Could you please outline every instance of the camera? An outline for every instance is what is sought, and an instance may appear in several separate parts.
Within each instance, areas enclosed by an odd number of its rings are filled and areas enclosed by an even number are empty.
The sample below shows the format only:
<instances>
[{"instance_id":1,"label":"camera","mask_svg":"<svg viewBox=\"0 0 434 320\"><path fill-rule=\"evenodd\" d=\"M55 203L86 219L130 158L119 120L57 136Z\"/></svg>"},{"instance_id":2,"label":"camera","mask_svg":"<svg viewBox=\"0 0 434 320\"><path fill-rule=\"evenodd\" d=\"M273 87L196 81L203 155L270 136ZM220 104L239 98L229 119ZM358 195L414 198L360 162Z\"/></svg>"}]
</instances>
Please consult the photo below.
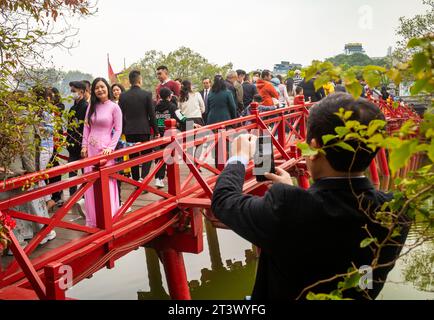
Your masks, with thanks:
<instances>
[{"instance_id":1,"label":"camera","mask_svg":"<svg viewBox=\"0 0 434 320\"><path fill-rule=\"evenodd\" d=\"M256 151L254 155L254 162L255 166L252 173L256 176L256 182L261 182L268 181L264 174L268 172L269 173L275 173L275 166L274 159L273 146L271 136L267 135L262 135L257 138L256 144Z\"/></svg>"}]
</instances>

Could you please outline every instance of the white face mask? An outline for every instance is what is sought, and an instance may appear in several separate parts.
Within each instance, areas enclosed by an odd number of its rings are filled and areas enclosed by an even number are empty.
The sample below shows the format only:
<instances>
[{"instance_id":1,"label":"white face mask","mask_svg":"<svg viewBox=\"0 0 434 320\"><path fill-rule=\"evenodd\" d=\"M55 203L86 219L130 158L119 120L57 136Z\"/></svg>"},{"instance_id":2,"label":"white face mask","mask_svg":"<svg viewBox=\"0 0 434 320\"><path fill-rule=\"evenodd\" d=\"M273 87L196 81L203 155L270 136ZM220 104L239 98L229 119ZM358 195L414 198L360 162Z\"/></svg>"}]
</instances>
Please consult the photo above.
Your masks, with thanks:
<instances>
[{"instance_id":1,"label":"white face mask","mask_svg":"<svg viewBox=\"0 0 434 320\"><path fill-rule=\"evenodd\" d=\"M77 100L81 98L80 94L77 92L72 92L71 95L74 100Z\"/></svg>"}]
</instances>

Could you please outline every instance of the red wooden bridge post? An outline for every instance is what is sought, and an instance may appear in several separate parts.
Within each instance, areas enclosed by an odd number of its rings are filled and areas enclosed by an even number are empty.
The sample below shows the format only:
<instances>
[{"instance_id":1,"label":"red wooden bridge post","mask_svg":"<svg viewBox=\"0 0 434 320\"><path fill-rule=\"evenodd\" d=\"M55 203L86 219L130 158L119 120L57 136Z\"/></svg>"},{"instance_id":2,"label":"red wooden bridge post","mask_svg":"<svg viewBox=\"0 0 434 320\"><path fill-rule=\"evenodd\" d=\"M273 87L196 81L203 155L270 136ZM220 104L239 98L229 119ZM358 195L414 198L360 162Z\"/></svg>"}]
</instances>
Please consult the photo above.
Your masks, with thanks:
<instances>
[{"instance_id":1,"label":"red wooden bridge post","mask_svg":"<svg viewBox=\"0 0 434 320\"><path fill-rule=\"evenodd\" d=\"M191 300L190 292L187 279L183 256L182 253L176 251L172 249L165 249L159 252L164 268L170 295L172 299L177 300Z\"/></svg>"},{"instance_id":2,"label":"red wooden bridge post","mask_svg":"<svg viewBox=\"0 0 434 320\"><path fill-rule=\"evenodd\" d=\"M184 261L182 253L170 248L162 248L158 253L164 267L167 282L171 298L175 300L190 300L191 298L186 273ZM180 176L180 172L178 160L178 152L175 148L172 152L172 160L167 164L168 186L168 193L172 195L178 195L181 191ZM165 121L166 130L169 130L172 137L172 142L175 141L177 132L176 127L176 121L173 119L169 119Z\"/></svg>"},{"instance_id":3,"label":"red wooden bridge post","mask_svg":"<svg viewBox=\"0 0 434 320\"><path fill-rule=\"evenodd\" d=\"M225 126L221 126L218 130L218 132L215 136L215 157L216 157L215 161L216 167L218 170L223 171L225 166L226 161L228 158L228 152L227 139L226 128Z\"/></svg>"},{"instance_id":4,"label":"red wooden bridge post","mask_svg":"<svg viewBox=\"0 0 434 320\"><path fill-rule=\"evenodd\" d=\"M278 141L280 145L284 148L285 148L286 142L286 125L285 116L285 112L282 112L281 117L281 121L278 126Z\"/></svg>"},{"instance_id":5,"label":"red wooden bridge post","mask_svg":"<svg viewBox=\"0 0 434 320\"><path fill-rule=\"evenodd\" d=\"M382 173L384 176L389 177L390 175L387 159L384 147L379 150L378 158L380 165Z\"/></svg>"},{"instance_id":6,"label":"red wooden bridge post","mask_svg":"<svg viewBox=\"0 0 434 320\"><path fill-rule=\"evenodd\" d=\"M258 106L260 105L256 102L252 102L250 106L250 111L252 116L253 114L255 117L255 122L258 123L258 121L257 121L259 117L259 111ZM258 127L259 129L259 124Z\"/></svg>"},{"instance_id":7,"label":"red wooden bridge post","mask_svg":"<svg viewBox=\"0 0 434 320\"><path fill-rule=\"evenodd\" d=\"M303 168L300 173L298 177L297 176L299 187L300 187L304 189L308 189L310 187L309 176L309 175L305 168ZM303 115L300 121L299 129L300 131L300 135L303 140L306 141L307 134L306 123L308 112L306 108L304 108L303 111ZM301 157L301 151L297 147L297 151L296 155L297 157Z\"/></svg>"},{"instance_id":8,"label":"red wooden bridge post","mask_svg":"<svg viewBox=\"0 0 434 320\"><path fill-rule=\"evenodd\" d=\"M180 193L181 186L180 179L179 162L178 164L179 158L179 154L177 150L173 148L171 155L171 159L168 159L167 167L168 189L168 193L172 195L176 195ZM172 146L176 138L177 131L176 126L176 120L172 119L166 119L165 122L165 126L166 132L169 132L171 136ZM163 162L165 160L163 154Z\"/></svg>"},{"instance_id":9,"label":"red wooden bridge post","mask_svg":"<svg viewBox=\"0 0 434 320\"><path fill-rule=\"evenodd\" d=\"M65 291L66 287L62 288L60 284L62 283L63 279L60 279L60 268L64 265L59 263L48 264L44 269L46 289L46 300L64 300L66 299L65 295Z\"/></svg>"},{"instance_id":10,"label":"red wooden bridge post","mask_svg":"<svg viewBox=\"0 0 434 320\"><path fill-rule=\"evenodd\" d=\"M371 163L369 168L371 176L372 182L377 189L379 188L380 182L378 173L377 166L375 159L376 158L374 158Z\"/></svg>"},{"instance_id":11,"label":"red wooden bridge post","mask_svg":"<svg viewBox=\"0 0 434 320\"><path fill-rule=\"evenodd\" d=\"M100 172L99 178L95 182L93 186L94 197L95 201L95 208L97 227L106 231L109 232L112 230L113 222L111 205L110 192L109 175L103 170L108 160L104 159L96 166L95 170ZM109 240L104 246L107 253L113 249L113 242ZM114 260L110 259L106 264L107 268L111 269L114 268Z\"/></svg>"}]
</instances>

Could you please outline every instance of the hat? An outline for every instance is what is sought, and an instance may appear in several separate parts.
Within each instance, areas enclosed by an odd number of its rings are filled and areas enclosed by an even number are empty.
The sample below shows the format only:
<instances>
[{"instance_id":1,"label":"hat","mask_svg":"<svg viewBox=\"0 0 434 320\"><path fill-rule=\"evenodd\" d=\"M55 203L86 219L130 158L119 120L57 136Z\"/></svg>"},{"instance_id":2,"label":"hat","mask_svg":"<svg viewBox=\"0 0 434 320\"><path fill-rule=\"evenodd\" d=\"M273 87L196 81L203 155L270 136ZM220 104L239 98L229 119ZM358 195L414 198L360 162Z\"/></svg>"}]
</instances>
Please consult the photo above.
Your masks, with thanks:
<instances>
[{"instance_id":1,"label":"hat","mask_svg":"<svg viewBox=\"0 0 434 320\"><path fill-rule=\"evenodd\" d=\"M86 89L86 84L84 82L80 81L73 81L69 83L69 86L72 87L77 88L77 89L85 91Z\"/></svg>"},{"instance_id":2,"label":"hat","mask_svg":"<svg viewBox=\"0 0 434 320\"><path fill-rule=\"evenodd\" d=\"M298 70L295 70L294 74L301 74L301 71L297 69Z\"/></svg>"}]
</instances>

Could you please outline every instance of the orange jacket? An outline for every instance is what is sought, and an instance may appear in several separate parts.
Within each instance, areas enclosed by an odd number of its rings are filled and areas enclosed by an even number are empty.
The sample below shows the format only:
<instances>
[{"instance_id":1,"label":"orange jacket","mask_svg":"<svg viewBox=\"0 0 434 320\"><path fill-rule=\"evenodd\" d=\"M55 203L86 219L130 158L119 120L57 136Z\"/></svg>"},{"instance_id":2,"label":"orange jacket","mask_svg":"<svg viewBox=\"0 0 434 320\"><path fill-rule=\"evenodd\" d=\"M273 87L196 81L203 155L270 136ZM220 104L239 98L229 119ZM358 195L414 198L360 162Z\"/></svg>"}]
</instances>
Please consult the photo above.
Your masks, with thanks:
<instances>
[{"instance_id":1,"label":"orange jacket","mask_svg":"<svg viewBox=\"0 0 434 320\"><path fill-rule=\"evenodd\" d=\"M262 104L260 105L267 106L274 106L274 104L272 98L278 99L279 95L272 84L272 83L262 79L259 79L256 84L258 90L259 96L260 94L263 100Z\"/></svg>"}]
</instances>

